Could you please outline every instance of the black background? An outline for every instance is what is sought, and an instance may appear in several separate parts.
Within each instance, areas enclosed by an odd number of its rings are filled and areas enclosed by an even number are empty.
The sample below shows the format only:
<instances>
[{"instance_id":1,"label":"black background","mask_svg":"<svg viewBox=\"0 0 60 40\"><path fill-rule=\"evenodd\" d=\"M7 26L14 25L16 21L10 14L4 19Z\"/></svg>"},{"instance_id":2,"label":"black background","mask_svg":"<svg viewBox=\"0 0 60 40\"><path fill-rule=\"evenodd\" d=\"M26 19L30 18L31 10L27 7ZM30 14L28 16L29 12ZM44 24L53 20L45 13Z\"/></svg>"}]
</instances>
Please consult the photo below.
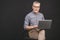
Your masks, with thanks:
<instances>
[{"instance_id":1,"label":"black background","mask_svg":"<svg viewBox=\"0 0 60 40\"><path fill-rule=\"evenodd\" d=\"M1 11L0 16L0 40L23 40L24 39L24 35L25 33L23 29L23 27L25 15L32 11L31 6L32 6L32 2L36 0L1 0L0 2L1 6L0 4L1 8L0 6ZM59 27L60 29L59 22L60 24L59 18L60 20L59 15L59 1L57 0L38 0L41 4L41 8L40 13L41 11L44 15L46 19L52 19L53 20L51 29L50 30L46 30L46 39L49 40L59 40L59 35L60 37L59 33L60 33L59 29L60 31Z\"/></svg>"}]
</instances>

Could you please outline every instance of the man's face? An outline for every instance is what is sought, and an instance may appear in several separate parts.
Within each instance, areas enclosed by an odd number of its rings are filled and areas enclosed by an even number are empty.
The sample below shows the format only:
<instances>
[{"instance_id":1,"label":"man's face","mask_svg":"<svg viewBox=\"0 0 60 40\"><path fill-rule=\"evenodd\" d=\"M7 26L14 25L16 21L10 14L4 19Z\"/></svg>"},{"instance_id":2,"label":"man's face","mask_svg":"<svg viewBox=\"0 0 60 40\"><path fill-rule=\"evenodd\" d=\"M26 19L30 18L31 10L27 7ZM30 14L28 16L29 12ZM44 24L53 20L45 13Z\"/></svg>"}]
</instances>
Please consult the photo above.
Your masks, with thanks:
<instances>
[{"instance_id":1,"label":"man's face","mask_svg":"<svg viewBox=\"0 0 60 40\"><path fill-rule=\"evenodd\" d=\"M33 12L38 13L40 8L40 4L39 3L35 4L37 3L33 4L32 8L33 10Z\"/></svg>"}]
</instances>

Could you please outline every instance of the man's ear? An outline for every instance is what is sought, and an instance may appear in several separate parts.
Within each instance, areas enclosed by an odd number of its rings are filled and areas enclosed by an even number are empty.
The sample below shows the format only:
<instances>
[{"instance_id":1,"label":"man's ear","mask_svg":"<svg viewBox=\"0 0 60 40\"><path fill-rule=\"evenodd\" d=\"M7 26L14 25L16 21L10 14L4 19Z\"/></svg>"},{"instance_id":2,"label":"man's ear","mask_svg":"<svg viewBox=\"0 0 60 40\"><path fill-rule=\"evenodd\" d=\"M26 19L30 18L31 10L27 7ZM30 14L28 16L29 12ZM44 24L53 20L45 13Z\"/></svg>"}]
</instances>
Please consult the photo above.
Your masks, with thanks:
<instances>
[{"instance_id":1,"label":"man's ear","mask_svg":"<svg viewBox=\"0 0 60 40\"><path fill-rule=\"evenodd\" d=\"M33 10L33 5L32 8Z\"/></svg>"}]
</instances>

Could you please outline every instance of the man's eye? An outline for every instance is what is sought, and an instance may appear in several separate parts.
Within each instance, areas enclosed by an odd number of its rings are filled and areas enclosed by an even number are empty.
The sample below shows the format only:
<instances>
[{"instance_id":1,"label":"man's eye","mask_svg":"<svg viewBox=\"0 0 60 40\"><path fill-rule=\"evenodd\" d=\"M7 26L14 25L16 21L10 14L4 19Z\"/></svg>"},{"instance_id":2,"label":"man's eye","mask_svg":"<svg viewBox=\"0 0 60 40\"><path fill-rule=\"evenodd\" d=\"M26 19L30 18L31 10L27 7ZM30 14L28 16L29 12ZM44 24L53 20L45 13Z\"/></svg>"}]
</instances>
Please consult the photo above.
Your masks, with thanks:
<instances>
[{"instance_id":1,"label":"man's eye","mask_svg":"<svg viewBox=\"0 0 60 40\"><path fill-rule=\"evenodd\" d=\"M34 6L32 7L39 8L39 6L38 6Z\"/></svg>"}]
</instances>

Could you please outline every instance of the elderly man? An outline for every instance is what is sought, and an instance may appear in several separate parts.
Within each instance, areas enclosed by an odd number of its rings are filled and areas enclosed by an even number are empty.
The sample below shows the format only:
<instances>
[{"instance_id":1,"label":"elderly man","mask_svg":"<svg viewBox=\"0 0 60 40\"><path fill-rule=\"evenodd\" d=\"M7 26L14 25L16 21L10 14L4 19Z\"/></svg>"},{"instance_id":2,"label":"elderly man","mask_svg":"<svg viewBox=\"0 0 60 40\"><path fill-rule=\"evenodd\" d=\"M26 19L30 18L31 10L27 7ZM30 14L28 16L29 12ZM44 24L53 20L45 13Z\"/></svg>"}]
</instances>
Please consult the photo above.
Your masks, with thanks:
<instances>
[{"instance_id":1,"label":"elderly man","mask_svg":"<svg viewBox=\"0 0 60 40\"><path fill-rule=\"evenodd\" d=\"M38 26L39 19L40 20L44 20L44 15L43 14L39 12L40 8L40 2L36 1L34 1L32 7L32 12L28 13L25 18L24 25L24 29L29 30L35 28L39 27ZM43 29L39 31L38 40L45 40L45 30ZM30 22L30 26L29 24Z\"/></svg>"}]
</instances>

